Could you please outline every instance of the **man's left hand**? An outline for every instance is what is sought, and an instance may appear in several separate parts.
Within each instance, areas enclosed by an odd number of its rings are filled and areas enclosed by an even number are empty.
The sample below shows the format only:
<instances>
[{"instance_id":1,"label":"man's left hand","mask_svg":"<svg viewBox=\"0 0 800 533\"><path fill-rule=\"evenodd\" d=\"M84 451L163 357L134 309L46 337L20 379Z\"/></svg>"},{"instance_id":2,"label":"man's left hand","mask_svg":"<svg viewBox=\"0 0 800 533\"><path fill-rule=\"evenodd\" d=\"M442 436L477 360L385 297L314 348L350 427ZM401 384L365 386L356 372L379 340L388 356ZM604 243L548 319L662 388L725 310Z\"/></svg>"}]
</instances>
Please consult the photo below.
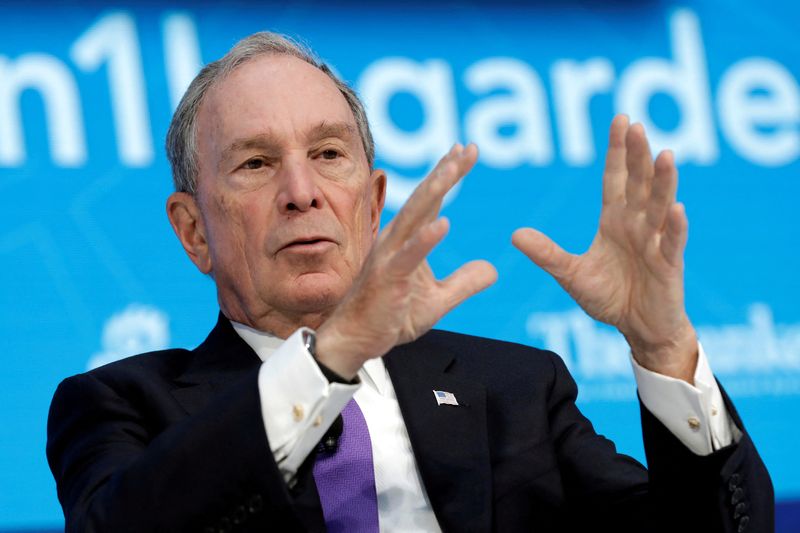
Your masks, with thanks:
<instances>
[{"instance_id":1,"label":"man's left hand","mask_svg":"<svg viewBox=\"0 0 800 533\"><path fill-rule=\"evenodd\" d=\"M603 180L603 202L598 231L588 251L580 256L567 253L541 232L528 228L517 229L512 238L512 243L538 265L552 275L588 314L598 320L616 326L625 337L637 361L645 368L692 383L697 359L697 337L684 308L683 253L687 239L688 223L683 205L676 202L677 172L672 152L664 151L653 161L643 127L639 123L629 127L627 116L617 115L611 125L609 146Z\"/></svg>"}]
</instances>

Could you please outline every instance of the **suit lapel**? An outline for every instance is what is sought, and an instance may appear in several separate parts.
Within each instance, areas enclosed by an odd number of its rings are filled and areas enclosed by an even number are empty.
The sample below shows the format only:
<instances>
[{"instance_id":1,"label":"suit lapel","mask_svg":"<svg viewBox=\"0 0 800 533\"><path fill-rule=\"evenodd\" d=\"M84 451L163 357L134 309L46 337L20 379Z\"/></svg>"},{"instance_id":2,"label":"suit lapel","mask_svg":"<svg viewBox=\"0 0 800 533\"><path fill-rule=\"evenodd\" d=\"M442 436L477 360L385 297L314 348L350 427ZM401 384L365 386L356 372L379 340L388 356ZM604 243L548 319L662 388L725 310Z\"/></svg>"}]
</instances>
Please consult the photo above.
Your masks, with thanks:
<instances>
[{"instance_id":1,"label":"suit lapel","mask_svg":"<svg viewBox=\"0 0 800 533\"><path fill-rule=\"evenodd\" d=\"M217 392L243 379L248 372L254 370L261 362L258 356L236 332L228 319L220 312L217 324L202 344L195 349L185 370L176 378L177 387L170 392L176 400L190 415L202 409ZM314 452L300 468L297 485L289 491L296 516L303 525L304 530L316 532L325 532L325 525L318 493L311 474Z\"/></svg>"},{"instance_id":2,"label":"suit lapel","mask_svg":"<svg viewBox=\"0 0 800 533\"><path fill-rule=\"evenodd\" d=\"M486 416L486 390L482 384L456 376L454 370L457 364L456 356L440 346L423 338L413 343L397 347L385 357L386 366L393 383L419 469L430 501L438 520L445 531L462 530L467 523L470 530L483 531L491 529L491 475ZM438 405L433 390L445 391L454 394L459 406Z\"/></svg>"},{"instance_id":3,"label":"suit lapel","mask_svg":"<svg viewBox=\"0 0 800 533\"><path fill-rule=\"evenodd\" d=\"M203 343L194 350L187 366L176 379L177 387L171 391L174 398L191 415L203 408L214 393L243 378L247 372L252 370L260 364L260 359L236 332L228 319L220 313L216 325Z\"/></svg>"}]
</instances>

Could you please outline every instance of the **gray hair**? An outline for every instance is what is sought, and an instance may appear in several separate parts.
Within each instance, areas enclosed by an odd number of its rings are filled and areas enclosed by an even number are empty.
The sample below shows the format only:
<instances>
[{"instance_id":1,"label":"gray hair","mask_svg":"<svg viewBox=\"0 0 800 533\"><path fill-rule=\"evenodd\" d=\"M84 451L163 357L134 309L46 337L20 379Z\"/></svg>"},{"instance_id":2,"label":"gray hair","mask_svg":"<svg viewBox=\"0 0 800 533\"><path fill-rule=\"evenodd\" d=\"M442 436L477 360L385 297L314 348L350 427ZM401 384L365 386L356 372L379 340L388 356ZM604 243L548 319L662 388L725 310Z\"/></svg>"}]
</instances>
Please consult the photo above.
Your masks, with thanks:
<instances>
[{"instance_id":1,"label":"gray hair","mask_svg":"<svg viewBox=\"0 0 800 533\"><path fill-rule=\"evenodd\" d=\"M285 36L270 32L258 32L239 41L224 57L205 66L189 85L174 114L166 137L166 152L172 168L175 191L196 194L198 169L197 152L197 117L198 111L208 91L237 68L247 62L260 56L273 54L293 56L318 68L330 78L343 95L354 116L370 169L374 166L374 143L363 104L352 88L334 74L328 66L320 61L309 48Z\"/></svg>"}]
</instances>

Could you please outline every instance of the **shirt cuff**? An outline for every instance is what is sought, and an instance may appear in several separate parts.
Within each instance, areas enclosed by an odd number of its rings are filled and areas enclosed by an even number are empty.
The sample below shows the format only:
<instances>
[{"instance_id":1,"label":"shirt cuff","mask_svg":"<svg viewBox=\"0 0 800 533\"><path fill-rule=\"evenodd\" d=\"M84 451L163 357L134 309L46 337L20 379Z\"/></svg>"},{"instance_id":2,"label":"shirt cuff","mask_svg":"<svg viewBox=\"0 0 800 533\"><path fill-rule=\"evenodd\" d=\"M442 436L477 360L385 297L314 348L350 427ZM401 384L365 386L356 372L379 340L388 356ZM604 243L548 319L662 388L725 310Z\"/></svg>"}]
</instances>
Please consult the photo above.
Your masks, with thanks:
<instances>
[{"instance_id":1,"label":"shirt cuff","mask_svg":"<svg viewBox=\"0 0 800 533\"><path fill-rule=\"evenodd\" d=\"M314 359L305 347L302 337L304 328L300 328L281 344L278 348L261 366L258 377L258 383L263 419L271 450L285 481L290 482L303 462L357 390L360 385L329 382Z\"/></svg>"},{"instance_id":2,"label":"shirt cuff","mask_svg":"<svg viewBox=\"0 0 800 533\"><path fill-rule=\"evenodd\" d=\"M631 361L641 400L645 407L688 448L697 455L708 455L715 451L741 439L741 433L727 412L719 387L712 373L702 345L698 343L698 359L694 377L694 386L682 380L663 375L644 368L631 356Z\"/></svg>"}]
</instances>

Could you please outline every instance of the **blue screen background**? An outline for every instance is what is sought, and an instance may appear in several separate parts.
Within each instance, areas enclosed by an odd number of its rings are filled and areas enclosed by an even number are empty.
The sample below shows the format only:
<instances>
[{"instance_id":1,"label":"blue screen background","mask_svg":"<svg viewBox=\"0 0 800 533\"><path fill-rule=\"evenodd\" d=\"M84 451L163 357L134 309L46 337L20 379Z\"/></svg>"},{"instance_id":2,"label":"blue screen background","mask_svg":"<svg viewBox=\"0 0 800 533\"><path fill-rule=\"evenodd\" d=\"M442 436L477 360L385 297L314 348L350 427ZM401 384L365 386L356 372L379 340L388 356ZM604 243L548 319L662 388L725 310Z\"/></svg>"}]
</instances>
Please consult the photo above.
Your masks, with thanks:
<instances>
[{"instance_id":1,"label":"blue screen background","mask_svg":"<svg viewBox=\"0 0 800 533\"><path fill-rule=\"evenodd\" d=\"M679 199L686 204L691 227L686 259L687 306L718 378L730 394L771 473L779 502L800 500L800 459L795 449L800 439L800 310L798 197L800 193L800 40L795 36L800 9L795 2L738 1L482 2L341 3L301 2L290 5L255 3L7 3L0 7L0 333L3 347L0 394L0 530L61 527L63 520L44 455L47 409L59 380L116 358L168 346L195 347L216 322L215 287L188 262L165 217L164 201L173 188L162 144L178 96L201 64L222 56L238 39L265 28L296 36L309 44L364 96L375 132L378 165L388 170L391 182L384 223L393 216L406 194L453 142L479 141L481 160L444 207L453 229L430 259L440 277L472 258L488 258L500 272L498 283L447 315L437 327L556 349L564 357L580 385L580 408L622 451L644 461L635 391L624 344L615 332L586 318L560 287L510 246L510 233L519 226L538 227L570 251L583 252L591 241L599 213L602 164L612 114L623 111L647 125L656 148L673 147L680 164Z\"/></svg>"}]
</instances>

